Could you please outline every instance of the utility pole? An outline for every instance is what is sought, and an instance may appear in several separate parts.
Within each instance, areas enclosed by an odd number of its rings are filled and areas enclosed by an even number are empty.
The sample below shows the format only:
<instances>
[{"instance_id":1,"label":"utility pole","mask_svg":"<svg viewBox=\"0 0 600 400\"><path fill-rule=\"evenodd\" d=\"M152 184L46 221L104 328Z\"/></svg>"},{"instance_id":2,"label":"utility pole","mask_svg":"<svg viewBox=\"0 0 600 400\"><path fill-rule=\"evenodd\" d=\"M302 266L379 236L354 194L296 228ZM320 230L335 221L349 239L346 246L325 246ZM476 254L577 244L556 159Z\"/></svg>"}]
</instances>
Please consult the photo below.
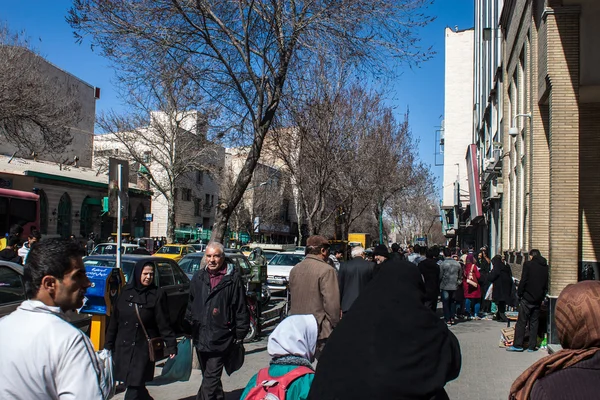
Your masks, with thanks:
<instances>
[{"instance_id":1,"label":"utility pole","mask_svg":"<svg viewBox=\"0 0 600 400\"><path fill-rule=\"evenodd\" d=\"M121 266L121 258L122 236L122 175L122 165L120 162L117 166L117 180L118 184L117 201L117 241L116 264L119 269Z\"/></svg>"}]
</instances>

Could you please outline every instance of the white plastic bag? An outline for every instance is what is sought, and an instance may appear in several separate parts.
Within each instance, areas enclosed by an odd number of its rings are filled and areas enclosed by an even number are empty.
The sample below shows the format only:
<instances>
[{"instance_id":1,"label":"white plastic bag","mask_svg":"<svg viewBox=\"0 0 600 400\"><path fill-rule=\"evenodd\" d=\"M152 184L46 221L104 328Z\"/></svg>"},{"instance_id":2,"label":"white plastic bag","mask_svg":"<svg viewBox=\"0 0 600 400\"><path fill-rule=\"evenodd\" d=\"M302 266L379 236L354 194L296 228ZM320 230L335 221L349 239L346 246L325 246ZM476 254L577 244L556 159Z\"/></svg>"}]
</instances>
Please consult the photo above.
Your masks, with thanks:
<instances>
[{"instance_id":1,"label":"white plastic bag","mask_svg":"<svg viewBox=\"0 0 600 400\"><path fill-rule=\"evenodd\" d=\"M487 300L492 300L493 285L494 284L490 285L485 295L484 299Z\"/></svg>"},{"instance_id":2,"label":"white plastic bag","mask_svg":"<svg viewBox=\"0 0 600 400\"><path fill-rule=\"evenodd\" d=\"M101 367L100 384L103 396L105 400L111 399L115 394L116 390L116 386L114 381L113 370L113 363L112 352L108 350L104 349L96 353L97 357Z\"/></svg>"}]
</instances>

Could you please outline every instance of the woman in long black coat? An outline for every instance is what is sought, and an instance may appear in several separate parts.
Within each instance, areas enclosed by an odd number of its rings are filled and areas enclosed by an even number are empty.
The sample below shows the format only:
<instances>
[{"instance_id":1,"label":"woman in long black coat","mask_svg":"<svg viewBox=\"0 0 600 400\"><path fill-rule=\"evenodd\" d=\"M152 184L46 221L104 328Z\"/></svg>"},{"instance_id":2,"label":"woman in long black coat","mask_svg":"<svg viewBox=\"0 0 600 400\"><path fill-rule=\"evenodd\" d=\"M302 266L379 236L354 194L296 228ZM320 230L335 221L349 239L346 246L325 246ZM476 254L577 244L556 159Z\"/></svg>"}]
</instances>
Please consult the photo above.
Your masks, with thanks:
<instances>
[{"instance_id":1,"label":"woman in long black coat","mask_svg":"<svg viewBox=\"0 0 600 400\"><path fill-rule=\"evenodd\" d=\"M154 284L154 263L139 263L135 268L131 282L125 287L116 302L110 321L106 336L105 348L112 351L114 355L115 368L114 372L115 380L122 381L127 388L125 400L152 400L144 384L153 379L155 364L149 360L148 343L136 313L136 305L145 328L150 338L163 337L165 341L167 350L171 357L175 356L177 349L176 337L170 326L166 295L163 291Z\"/></svg>"},{"instance_id":2,"label":"woman in long black coat","mask_svg":"<svg viewBox=\"0 0 600 400\"><path fill-rule=\"evenodd\" d=\"M511 305L512 301L511 292L513 284L512 271L509 265L505 263L499 255L493 256L492 263L493 269L487 277L487 281L493 284L492 295L492 300L497 303L498 310L496 315L496 319L507 323L507 318L505 314L507 304Z\"/></svg>"}]
</instances>

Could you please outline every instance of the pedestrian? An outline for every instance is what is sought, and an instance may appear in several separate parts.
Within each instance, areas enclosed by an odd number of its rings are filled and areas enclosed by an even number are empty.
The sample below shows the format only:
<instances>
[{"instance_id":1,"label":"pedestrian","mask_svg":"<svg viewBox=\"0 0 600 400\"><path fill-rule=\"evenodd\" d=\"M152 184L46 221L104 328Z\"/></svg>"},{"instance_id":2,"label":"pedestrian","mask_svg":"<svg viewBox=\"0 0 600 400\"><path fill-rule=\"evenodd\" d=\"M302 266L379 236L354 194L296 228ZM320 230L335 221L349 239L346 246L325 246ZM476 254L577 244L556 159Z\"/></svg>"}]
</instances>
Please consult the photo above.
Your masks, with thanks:
<instances>
[{"instance_id":1,"label":"pedestrian","mask_svg":"<svg viewBox=\"0 0 600 400\"><path fill-rule=\"evenodd\" d=\"M87 254L90 255L92 252L95 246L94 238L94 234L92 233L91 233L87 242L86 245Z\"/></svg>"},{"instance_id":2,"label":"pedestrian","mask_svg":"<svg viewBox=\"0 0 600 400\"><path fill-rule=\"evenodd\" d=\"M21 225L17 224L13 224L10 228L8 234L7 232L6 236L1 239L0 240L0 251L6 248L8 244L8 240L11 238L16 238L19 242L21 236L23 232L23 228Z\"/></svg>"},{"instance_id":3,"label":"pedestrian","mask_svg":"<svg viewBox=\"0 0 600 400\"><path fill-rule=\"evenodd\" d=\"M398 261L403 259L403 255L399 252L401 251L399 244L398 246L398 243L393 243L391 246L390 259L393 260L398 260Z\"/></svg>"},{"instance_id":4,"label":"pedestrian","mask_svg":"<svg viewBox=\"0 0 600 400\"><path fill-rule=\"evenodd\" d=\"M487 277L490 272L491 268L491 260L489 256L488 249L483 246L480 250L478 257L480 277L481 277L481 291L482 295L481 300L481 313L483 314L491 312L491 300L486 300L485 298L490 285L488 281Z\"/></svg>"},{"instance_id":5,"label":"pedestrian","mask_svg":"<svg viewBox=\"0 0 600 400\"><path fill-rule=\"evenodd\" d=\"M321 400L342 399L346 400L365 399L448 399L444 389L445 384L459 375L461 364L460 347L458 341L441 320L422 303L425 295L422 278L417 267L408 261L388 261L383 264L380 272L366 288L355 302L351 310L333 332L325 350L317 365L316 373L308 399Z\"/></svg>"},{"instance_id":6,"label":"pedestrian","mask_svg":"<svg viewBox=\"0 0 600 400\"><path fill-rule=\"evenodd\" d=\"M456 307L455 312L457 319L462 319L466 318L465 301L463 286L464 280L467 254L462 254L458 260L460 267L460 271L457 290L454 293L454 299Z\"/></svg>"},{"instance_id":7,"label":"pedestrian","mask_svg":"<svg viewBox=\"0 0 600 400\"><path fill-rule=\"evenodd\" d=\"M509 266L504 261L500 255L497 255L492 258L492 264L493 268L488 277L488 282L493 283L492 294L492 299L497 305L497 312L494 318L502 322L507 322L508 320L505 314L507 304L510 304L512 300L511 296L512 284L513 286L512 272Z\"/></svg>"},{"instance_id":8,"label":"pedestrian","mask_svg":"<svg viewBox=\"0 0 600 400\"><path fill-rule=\"evenodd\" d=\"M330 252L329 257L328 255L327 263L339 271L340 266L340 262L338 258L338 257ZM337 250L334 252L337 253Z\"/></svg>"},{"instance_id":9,"label":"pedestrian","mask_svg":"<svg viewBox=\"0 0 600 400\"><path fill-rule=\"evenodd\" d=\"M480 301L481 297L480 274L476 264L474 256L472 254L468 254L466 258L466 263L463 278L463 283L462 287L465 300L465 312L468 319L475 318L480 320Z\"/></svg>"},{"instance_id":10,"label":"pedestrian","mask_svg":"<svg viewBox=\"0 0 600 400\"><path fill-rule=\"evenodd\" d=\"M91 286L83 265L81 248L71 241L63 239L47 239L41 241L31 248L23 277L27 298L14 312L0 320L0 398L16 400L47 399L82 399L97 400L105 398L101 386L105 377L103 368L97 358L89 338L66 320L65 312L82 307L86 289Z\"/></svg>"},{"instance_id":11,"label":"pedestrian","mask_svg":"<svg viewBox=\"0 0 600 400\"><path fill-rule=\"evenodd\" d=\"M288 381L285 385L285 397L280 400L306 400L314 377L314 369L312 365L315 355L318 332L317 321L313 315L291 315L283 320L275 329L268 338L267 351L271 359L269 367L263 369L251 378L239 399L247 399L252 390L265 381L277 381L280 386L284 379ZM267 391L263 389L258 392L263 393L263 397L252 397L263 399Z\"/></svg>"},{"instance_id":12,"label":"pedestrian","mask_svg":"<svg viewBox=\"0 0 600 400\"><path fill-rule=\"evenodd\" d=\"M315 316L319 327L319 332L315 357L318 359L331 333L338 323L341 317L340 300L337 271L326 262L329 255L329 242L323 236L313 235L308 238L306 243L307 253L306 258L291 269L289 281L289 293L291 298L290 315L305 314L311 314Z\"/></svg>"},{"instance_id":13,"label":"pedestrian","mask_svg":"<svg viewBox=\"0 0 600 400\"><path fill-rule=\"evenodd\" d=\"M24 242L22 247L18 249L17 255L21 257L23 265L26 263L28 254L32 246L34 246L41 238L41 234L36 228L32 228L28 237L28 241Z\"/></svg>"},{"instance_id":14,"label":"pedestrian","mask_svg":"<svg viewBox=\"0 0 600 400\"><path fill-rule=\"evenodd\" d=\"M148 400L152 399L146 387L146 382L152 381L154 376L155 362L150 360L147 337L151 338L162 337L166 345L167 352L172 359L177 352L177 346L176 337L170 325L166 293L155 285L155 267L153 262L136 264L132 278L122 291L115 303L106 334L105 348L113 352L114 356L114 375L116 380L123 382L126 389L124 400Z\"/></svg>"},{"instance_id":15,"label":"pedestrian","mask_svg":"<svg viewBox=\"0 0 600 400\"><path fill-rule=\"evenodd\" d=\"M375 263L373 273L374 276L376 276L380 269L382 263L388 260L390 255L387 246L382 244L378 244L373 250L373 260Z\"/></svg>"},{"instance_id":16,"label":"pedestrian","mask_svg":"<svg viewBox=\"0 0 600 400\"><path fill-rule=\"evenodd\" d=\"M195 346L203 376L202 383L196 396L196 400L224 400L224 393L221 378L225 362L235 346L240 346L248 331L250 323L245 290L240 271L231 263L226 263L224 248L221 243L212 241L207 245L203 259L205 265L195 273L190 283L190 291L187 311L185 318L188 332L192 335L193 342Z\"/></svg>"},{"instance_id":17,"label":"pedestrian","mask_svg":"<svg viewBox=\"0 0 600 400\"><path fill-rule=\"evenodd\" d=\"M523 346L526 326L529 325L529 336L528 351L532 352L536 350L539 324L540 310L542 303L547 295L549 274L547 260L543 257L538 249L532 249L529 253L529 260L524 263L522 273L522 277L518 287L518 297L520 301L513 345L507 348L507 351L521 352L524 350Z\"/></svg>"},{"instance_id":18,"label":"pedestrian","mask_svg":"<svg viewBox=\"0 0 600 400\"><path fill-rule=\"evenodd\" d=\"M443 309L444 319L448 326L449 326L455 323L454 316L455 309L454 304L454 294L457 289L461 287L459 283L461 275L461 267L457 259L456 255L450 255L450 249L447 248L443 251L446 257L440 266L440 282L441 298Z\"/></svg>"},{"instance_id":19,"label":"pedestrian","mask_svg":"<svg viewBox=\"0 0 600 400\"><path fill-rule=\"evenodd\" d=\"M352 260L341 264L338 276L342 315L345 315L350 309L352 305L361 292L373 278L374 263L364 260L364 248L361 246L356 246L352 248Z\"/></svg>"},{"instance_id":20,"label":"pedestrian","mask_svg":"<svg viewBox=\"0 0 600 400\"><path fill-rule=\"evenodd\" d=\"M16 237L9 237L7 241L6 247L2 250L0 250L0 260L7 261L19 264L22 264L22 257L18 256L19 244L19 239Z\"/></svg>"},{"instance_id":21,"label":"pedestrian","mask_svg":"<svg viewBox=\"0 0 600 400\"><path fill-rule=\"evenodd\" d=\"M440 291L440 267L437 262L436 258L439 252L438 248L434 246L428 249L426 255L427 258L419 263L418 267L424 281L426 294L425 305L431 309L435 313L437 309L437 302Z\"/></svg>"},{"instance_id":22,"label":"pedestrian","mask_svg":"<svg viewBox=\"0 0 600 400\"><path fill-rule=\"evenodd\" d=\"M600 281L584 281L576 284L568 285L560 294L556 302L555 311L555 320L558 337L563 349L541 359L535 363L519 376L513 384L510 390L510 399L515 400L580 400L597 399L600 392L600 338Z\"/></svg>"}]
</instances>

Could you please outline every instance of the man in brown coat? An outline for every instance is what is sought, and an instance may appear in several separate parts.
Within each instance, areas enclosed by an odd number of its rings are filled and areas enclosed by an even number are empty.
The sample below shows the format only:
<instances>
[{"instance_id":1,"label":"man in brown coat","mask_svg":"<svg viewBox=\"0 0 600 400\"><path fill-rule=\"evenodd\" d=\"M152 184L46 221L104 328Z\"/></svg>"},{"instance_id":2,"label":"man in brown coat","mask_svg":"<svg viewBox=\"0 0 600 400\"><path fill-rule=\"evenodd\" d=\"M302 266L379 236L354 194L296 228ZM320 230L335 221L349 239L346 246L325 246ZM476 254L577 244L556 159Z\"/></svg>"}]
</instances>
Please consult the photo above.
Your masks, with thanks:
<instances>
[{"instance_id":1,"label":"man in brown coat","mask_svg":"<svg viewBox=\"0 0 600 400\"><path fill-rule=\"evenodd\" d=\"M333 329L339 322L341 313L339 288L336 270L326 262L329 256L329 241L321 235L312 235L307 240L307 257L291 269L289 281L290 301L291 301L290 314L313 314L318 322L319 331L316 354L317 359L321 353L326 341Z\"/></svg>"}]
</instances>

